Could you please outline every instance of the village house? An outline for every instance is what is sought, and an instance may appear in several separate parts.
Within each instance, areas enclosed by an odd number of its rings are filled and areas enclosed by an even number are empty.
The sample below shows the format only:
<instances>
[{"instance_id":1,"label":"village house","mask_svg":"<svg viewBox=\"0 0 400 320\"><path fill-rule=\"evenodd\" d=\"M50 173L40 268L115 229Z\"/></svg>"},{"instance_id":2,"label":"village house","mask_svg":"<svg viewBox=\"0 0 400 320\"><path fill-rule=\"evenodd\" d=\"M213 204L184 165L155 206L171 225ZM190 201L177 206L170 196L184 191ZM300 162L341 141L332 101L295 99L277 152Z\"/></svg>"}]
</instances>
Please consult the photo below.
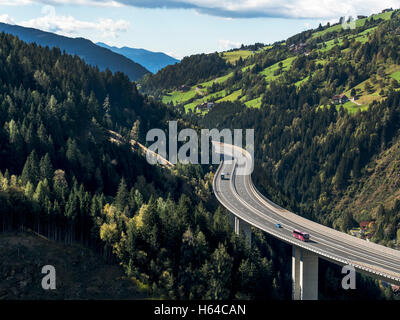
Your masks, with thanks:
<instances>
[{"instance_id":1,"label":"village house","mask_svg":"<svg viewBox=\"0 0 400 320\"><path fill-rule=\"evenodd\" d=\"M299 45L294 44L290 45L289 48L290 51L296 54L301 54L305 52L306 52L306 44L302 43L298 44Z\"/></svg>"},{"instance_id":2,"label":"village house","mask_svg":"<svg viewBox=\"0 0 400 320\"><path fill-rule=\"evenodd\" d=\"M336 95L332 97L332 103L336 105L339 104L343 104L349 101L349 98L344 94L340 94L342 95Z\"/></svg>"},{"instance_id":3,"label":"village house","mask_svg":"<svg viewBox=\"0 0 400 320\"><path fill-rule=\"evenodd\" d=\"M375 221L361 221L360 224L360 228L362 231L366 231L373 228L373 227L375 223Z\"/></svg>"},{"instance_id":4,"label":"village house","mask_svg":"<svg viewBox=\"0 0 400 320\"><path fill-rule=\"evenodd\" d=\"M210 110L214 105L214 103L212 102L203 102L205 103L198 104L195 108L196 111L201 111Z\"/></svg>"},{"instance_id":5,"label":"village house","mask_svg":"<svg viewBox=\"0 0 400 320\"><path fill-rule=\"evenodd\" d=\"M190 90L192 88L186 85L181 85L178 89L179 91L186 92Z\"/></svg>"}]
</instances>

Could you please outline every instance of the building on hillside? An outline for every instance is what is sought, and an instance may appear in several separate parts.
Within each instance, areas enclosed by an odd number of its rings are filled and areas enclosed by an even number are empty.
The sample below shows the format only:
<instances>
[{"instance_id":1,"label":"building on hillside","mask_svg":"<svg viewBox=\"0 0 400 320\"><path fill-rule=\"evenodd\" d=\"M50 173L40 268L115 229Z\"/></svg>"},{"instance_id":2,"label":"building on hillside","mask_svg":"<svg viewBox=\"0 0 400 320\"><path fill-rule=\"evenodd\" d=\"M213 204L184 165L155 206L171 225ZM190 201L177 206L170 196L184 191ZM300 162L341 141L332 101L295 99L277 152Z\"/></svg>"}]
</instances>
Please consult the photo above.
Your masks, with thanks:
<instances>
[{"instance_id":1,"label":"building on hillside","mask_svg":"<svg viewBox=\"0 0 400 320\"><path fill-rule=\"evenodd\" d=\"M289 49L292 53L299 54L305 53L307 49L305 43L301 43L299 44L293 44L289 46Z\"/></svg>"},{"instance_id":2,"label":"building on hillside","mask_svg":"<svg viewBox=\"0 0 400 320\"><path fill-rule=\"evenodd\" d=\"M364 231L368 228L369 222L370 221L361 221L360 224L360 229Z\"/></svg>"},{"instance_id":3,"label":"building on hillside","mask_svg":"<svg viewBox=\"0 0 400 320\"><path fill-rule=\"evenodd\" d=\"M390 12L393 11L393 8L389 8L382 10L382 13Z\"/></svg>"},{"instance_id":4,"label":"building on hillside","mask_svg":"<svg viewBox=\"0 0 400 320\"><path fill-rule=\"evenodd\" d=\"M375 221L371 220L373 221L361 221L360 224L360 230L365 231L373 229L374 225L375 225Z\"/></svg>"},{"instance_id":5,"label":"building on hillside","mask_svg":"<svg viewBox=\"0 0 400 320\"><path fill-rule=\"evenodd\" d=\"M332 97L332 103L336 105L339 104L343 104L349 101L349 98L344 94L340 94L342 95L336 95Z\"/></svg>"},{"instance_id":6,"label":"building on hillside","mask_svg":"<svg viewBox=\"0 0 400 320\"><path fill-rule=\"evenodd\" d=\"M196 111L202 111L211 110L214 105L214 103L212 102L203 102L205 103L198 104L195 108Z\"/></svg>"},{"instance_id":7,"label":"building on hillside","mask_svg":"<svg viewBox=\"0 0 400 320\"><path fill-rule=\"evenodd\" d=\"M178 89L179 91L186 92L190 90L192 88L186 85L181 85Z\"/></svg>"},{"instance_id":8,"label":"building on hillside","mask_svg":"<svg viewBox=\"0 0 400 320\"><path fill-rule=\"evenodd\" d=\"M367 16L363 15L359 15L358 14L357 19L363 19L367 18Z\"/></svg>"},{"instance_id":9,"label":"building on hillside","mask_svg":"<svg viewBox=\"0 0 400 320\"><path fill-rule=\"evenodd\" d=\"M395 295L400 295L400 286L396 285L392 285L392 290Z\"/></svg>"}]
</instances>

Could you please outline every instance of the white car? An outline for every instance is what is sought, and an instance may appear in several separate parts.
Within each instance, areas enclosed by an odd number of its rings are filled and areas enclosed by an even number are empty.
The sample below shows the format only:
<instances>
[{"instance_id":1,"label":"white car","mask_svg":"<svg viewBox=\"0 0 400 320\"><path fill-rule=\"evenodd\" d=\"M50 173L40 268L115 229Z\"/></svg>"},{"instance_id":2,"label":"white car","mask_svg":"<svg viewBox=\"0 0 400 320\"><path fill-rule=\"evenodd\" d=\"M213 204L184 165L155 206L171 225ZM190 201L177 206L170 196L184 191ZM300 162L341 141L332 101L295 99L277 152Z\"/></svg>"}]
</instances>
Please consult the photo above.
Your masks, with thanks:
<instances>
[{"instance_id":1,"label":"white car","mask_svg":"<svg viewBox=\"0 0 400 320\"><path fill-rule=\"evenodd\" d=\"M221 175L221 179L224 180L230 180L230 173L222 173Z\"/></svg>"}]
</instances>

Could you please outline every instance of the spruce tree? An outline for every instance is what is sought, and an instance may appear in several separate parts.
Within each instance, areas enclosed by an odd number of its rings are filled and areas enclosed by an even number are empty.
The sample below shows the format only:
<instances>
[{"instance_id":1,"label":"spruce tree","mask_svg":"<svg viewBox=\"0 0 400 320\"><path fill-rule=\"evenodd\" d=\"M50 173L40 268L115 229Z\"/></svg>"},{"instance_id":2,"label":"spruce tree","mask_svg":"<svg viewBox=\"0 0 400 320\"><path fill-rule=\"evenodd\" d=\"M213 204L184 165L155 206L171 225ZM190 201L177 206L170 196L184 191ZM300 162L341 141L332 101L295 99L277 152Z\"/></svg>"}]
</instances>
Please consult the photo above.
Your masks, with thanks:
<instances>
[{"instance_id":1,"label":"spruce tree","mask_svg":"<svg viewBox=\"0 0 400 320\"><path fill-rule=\"evenodd\" d=\"M29 156L28 156L23 169L21 178L22 178L22 183L27 184L29 180L33 185L37 185L38 182L40 177L38 162L35 150L34 151L33 150Z\"/></svg>"}]
</instances>

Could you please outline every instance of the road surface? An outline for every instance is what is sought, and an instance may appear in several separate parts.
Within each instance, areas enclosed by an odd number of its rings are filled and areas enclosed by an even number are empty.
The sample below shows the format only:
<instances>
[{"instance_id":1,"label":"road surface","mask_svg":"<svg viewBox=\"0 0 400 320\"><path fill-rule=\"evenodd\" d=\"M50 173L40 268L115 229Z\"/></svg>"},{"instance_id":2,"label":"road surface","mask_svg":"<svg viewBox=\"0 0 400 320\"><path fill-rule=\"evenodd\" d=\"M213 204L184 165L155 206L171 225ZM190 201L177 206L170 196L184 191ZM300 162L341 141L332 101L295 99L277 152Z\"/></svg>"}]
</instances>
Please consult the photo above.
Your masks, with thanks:
<instances>
[{"instance_id":1,"label":"road surface","mask_svg":"<svg viewBox=\"0 0 400 320\"><path fill-rule=\"evenodd\" d=\"M244 172L243 167L249 168L252 164L251 154L240 148L222 143L213 142L214 147L231 160L222 161L215 175L213 184L214 192L220 203L235 215L253 226L266 232L287 243L306 249L315 253L320 257L340 265L353 265L357 271L365 273L394 284L400 284L400 251L396 250L363 240L303 218L278 206L260 194L253 185L251 178L251 172ZM310 242L303 242L292 237L292 232L294 228L310 234ZM221 173L231 173L231 178L227 180L221 180ZM276 227L277 222L283 225L281 229Z\"/></svg>"}]
</instances>

